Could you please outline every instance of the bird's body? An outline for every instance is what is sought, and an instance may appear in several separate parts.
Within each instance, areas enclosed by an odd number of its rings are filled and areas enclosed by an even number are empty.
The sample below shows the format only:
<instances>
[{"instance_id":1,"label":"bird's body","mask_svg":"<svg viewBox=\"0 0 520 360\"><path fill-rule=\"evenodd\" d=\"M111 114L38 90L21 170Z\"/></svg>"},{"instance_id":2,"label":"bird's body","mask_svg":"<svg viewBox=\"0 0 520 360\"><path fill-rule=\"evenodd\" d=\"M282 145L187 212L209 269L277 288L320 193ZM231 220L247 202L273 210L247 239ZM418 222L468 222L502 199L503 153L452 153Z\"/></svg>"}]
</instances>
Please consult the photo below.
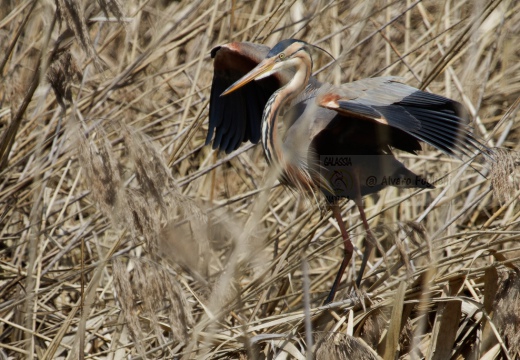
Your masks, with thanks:
<instances>
[{"instance_id":1,"label":"bird's body","mask_svg":"<svg viewBox=\"0 0 520 360\"><path fill-rule=\"evenodd\" d=\"M243 141L262 142L267 162L279 169L284 183L306 193L324 193L340 226L345 246L345 257L327 302L332 300L344 270L350 259L353 249L337 206L338 199L347 198L355 201L368 234L370 233L361 202L362 196L377 192L387 186L426 188L434 187L425 180L407 169L392 153L393 148L416 154L421 148L420 141L426 142L448 154L467 154L480 145L469 132L467 114L459 103L434 94L427 93L401 83L398 79L389 77L366 79L338 86L321 83L311 76L312 62L308 44L299 40L289 39L281 42L271 49L260 45L248 43L232 43L212 50L215 69L210 105L210 123L207 142L215 135L213 146L229 152L236 149ZM282 137L278 132L278 121L282 117L287 129Z\"/></svg>"},{"instance_id":2,"label":"bird's body","mask_svg":"<svg viewBox=\"0 0 520 360\"><path fill-rule=\"evenodd\" d=\"M363 196L377 192L391 184L397 187L406 187L429 188L434 187L421 177L406 169L402 163L396 159L391 150L393 148L414 152L420 149L420 143L399 131L374 122L362 121L349 121L349 117L332 110L320 106L321 97L326 96L324 90L331 90L331 87L316 88L312 85L308 85L298 98L287 104L287 110L283 120L289 126L278 146L283 150L277 155L283 154L283 160L279 159L272 160L272 155L266 151L266 157L271 164L279 166L283 174L282 179L289 179L284 183L307 191L320 190L331 203L341 198L354 199L359 194ZM294 176L294 169L288 175L287 166L299 171L302 175ZM266 139L262 139L264 149L268 149ZM267 134L273 124L261 132ZM332 182L333 176L338 181L337 185ZM277 139L278 135L273 134L272 138ZM340 88L334 88L338 93ZM262 123L268 125L268 120ZM392 83L390 77L387 82Z\"/></svg>"}]
</instances>

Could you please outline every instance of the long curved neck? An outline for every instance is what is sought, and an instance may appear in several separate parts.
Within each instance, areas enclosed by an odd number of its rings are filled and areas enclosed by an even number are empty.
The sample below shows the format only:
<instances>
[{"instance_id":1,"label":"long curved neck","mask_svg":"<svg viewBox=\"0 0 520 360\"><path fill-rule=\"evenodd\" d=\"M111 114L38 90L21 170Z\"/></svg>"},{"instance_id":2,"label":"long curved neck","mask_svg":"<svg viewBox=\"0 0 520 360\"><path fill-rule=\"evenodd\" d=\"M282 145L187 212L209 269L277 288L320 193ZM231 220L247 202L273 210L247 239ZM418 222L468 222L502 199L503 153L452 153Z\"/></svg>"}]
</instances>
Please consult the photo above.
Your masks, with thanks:
<instances>
[{"instance_id":1,"label":"long curved neck","mask_svg":"<svg viewBox=\"0 0 520 360\"><path fill-rule=\"evenodd\" d=\"M293 100L297 96L304 90L308 83L310 78L312 65L312 60L308 54L304 54L310 58L308 60L311 66L306 66L302 61L298 62L295 74L287 84L273 93L267 102L263 112L262 123L262 142L264 150L268 163L275 165L280 165L283 170L286 161L282 147L282 142L278 136L277 123L279 112L288 102Z\"/></svg>"}]
</instances>

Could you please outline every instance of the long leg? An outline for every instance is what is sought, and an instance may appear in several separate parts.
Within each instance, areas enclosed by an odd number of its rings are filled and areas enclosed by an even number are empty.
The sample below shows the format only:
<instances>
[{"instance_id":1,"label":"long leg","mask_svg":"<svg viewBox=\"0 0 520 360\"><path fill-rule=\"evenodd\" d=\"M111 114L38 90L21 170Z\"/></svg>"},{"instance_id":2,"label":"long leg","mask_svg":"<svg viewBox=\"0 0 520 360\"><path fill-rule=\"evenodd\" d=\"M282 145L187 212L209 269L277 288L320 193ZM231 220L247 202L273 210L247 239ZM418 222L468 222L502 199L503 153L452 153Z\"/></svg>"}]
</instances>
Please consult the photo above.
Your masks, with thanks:
<instances>
[{"instance_id":1,"label":"long leg","mask_svg":"<svg viewBox=\"0 0 520 360\"><path fill-rule=\"evenodd\" d=\"M362 261L356 281L356 285L359 287L364 274L364 271L374 245L375 239L369 227L364 210L363 204L361 198L359 197L355 200L355 204L357 205L363 225L366 231L367 237L367 243L366 243Z\"/></svg>"},{"instance_id":2,"label":"long leg","mask_svg":"<svg viewBox=\"0 0 520 360\"><path fill-rule=\"evenodd\" d=\"M328 296L324 303L327 304L333 301L338 287L340 283L345 270L351 259L353 252L353 245L346 229L344 221L343 221L339 207L337 204L331 205L331 209L336 220L340 228L344 244L344 257L332 287Z\"/></svg>"}]
</instances>

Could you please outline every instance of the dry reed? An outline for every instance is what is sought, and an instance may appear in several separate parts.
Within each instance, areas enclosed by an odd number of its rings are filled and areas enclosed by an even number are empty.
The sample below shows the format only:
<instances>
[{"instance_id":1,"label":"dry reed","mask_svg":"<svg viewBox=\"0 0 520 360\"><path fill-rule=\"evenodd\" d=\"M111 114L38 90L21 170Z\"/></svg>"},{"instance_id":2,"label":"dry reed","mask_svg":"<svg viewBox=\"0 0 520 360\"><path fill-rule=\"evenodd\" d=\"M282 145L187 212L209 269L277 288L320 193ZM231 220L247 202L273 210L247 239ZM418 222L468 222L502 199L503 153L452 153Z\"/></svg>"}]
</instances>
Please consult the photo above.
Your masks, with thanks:
<instances>
[{"instance_id":1,"label":"dry reed","mask_svg":"<svg viewBox=\"0 0 520 360\"><path fill-rule=\"evenodd\" d=\"M284 359L335 358L520 359L519 321L518 174L520 82L520 2L507 0L413 1L207 1L85 1L73 0L4 2L0 1L0 237L0 357L26 359L221 358ZM318 78L337 84L370 76L391 75L403 77L409 84L462 101L471 115L475 132L497 156L493 164L484 156L460 160L452 159L427 146L418 156L398 155L409 167L437 185L435 190L420 191L389 189L364 199L368 217L378 239L378 250L371 256L362 290L341 289L334 304L321 307L343 254L336 223L314 203L273 184L275 176L268 171L260 146L246 145L227 157L204 146L212 68L209 52L212 47L230 41L255 41L270 45L289 37L300 38L329 50L338 61L334 62L318 51L313 58ZM357 213L348 202L343 213L357 247L362 248L364 236ZM343 284L355 279L360 257L356 255Z\"/></svg>"}]
</instances>

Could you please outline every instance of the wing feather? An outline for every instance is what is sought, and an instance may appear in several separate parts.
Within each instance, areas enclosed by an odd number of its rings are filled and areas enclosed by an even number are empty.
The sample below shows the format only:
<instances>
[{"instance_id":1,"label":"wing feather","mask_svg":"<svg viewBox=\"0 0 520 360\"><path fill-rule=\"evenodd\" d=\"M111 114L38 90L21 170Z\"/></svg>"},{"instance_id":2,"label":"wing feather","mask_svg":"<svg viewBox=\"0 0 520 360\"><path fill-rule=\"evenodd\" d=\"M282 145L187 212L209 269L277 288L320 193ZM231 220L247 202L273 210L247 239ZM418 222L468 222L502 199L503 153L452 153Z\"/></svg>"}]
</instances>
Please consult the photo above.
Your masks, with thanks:
<instances>
[{"instance_id":1,"label":"wing feather","mask_svg":"<svg viewBox=\"0 0 520 360\"><path fill-rule=\"evenodd\" d=\"M318 95L318 103L323 107L331 109L350 118L354 117L360 121L372 121L401 130L421 141L425 142L448 154L458 156L468 155L475 150L481 150L485 147L473 137L469 123L469 115L460 103L442 96L422 91L404 84L396 78L384 77L366 79L336 87L330 86L320 91L322 95Z\"/></svg>"},{"instance_id":2,"label":"wing feather","mask_svg":"<svg viewBox=\"0 0 520 360\"><path fill-rule=\"evenodd\" d=\"M254 68L269 52L270 48L263 45L244 42L240 43L232 43L217 47L211 51L211 55L214 60L214 73L210 98L209 124L206 144L210 143L213 137L213 148L223 150L228 153L238 148L242 142L250 141L254 143L258 143L260 136L262 114L267 101L274 91L281 87L287 79L287 73L276 74L264 79L252 82L234 92L222 97L221 93L237 80Z\"/></svg>"},{"instance_id":3,"label":"wing feather","mask_svg":"<svg viewBox=\"0 0 520 360\"><path fill-rule=\"evenodd\" d=\"M301 104L315 97L319 105L335 111L350 121L371 121L400 131L416 139L427 143L450 155L461 156L468 155L474 151L486 149L472 134L468 114L460 103L442 96L422 91L404 84L397 77L381 77L361 80L336 87L328 84L321 84L311 77L309 88L305 92L307 98L300 99ZM222 150L228 153L238 148L242 142L250 141L257 144L261 137L261 123L263 110L270 96L290 79L292 72L284 71L258 81L253 81L239 89L223 97L219 95L233 83L254 68L269 52L269 46L243 42L228 44L214 48L211 53L214 63L214 73L210 101L209 124L206 144L210 143L213 137L213 148ZM416 150L416 145L399 145L398 141L392 141L392 145L405 151ZM299 108L297 101L295 109Z\"/></svg>"}]
</instances>

